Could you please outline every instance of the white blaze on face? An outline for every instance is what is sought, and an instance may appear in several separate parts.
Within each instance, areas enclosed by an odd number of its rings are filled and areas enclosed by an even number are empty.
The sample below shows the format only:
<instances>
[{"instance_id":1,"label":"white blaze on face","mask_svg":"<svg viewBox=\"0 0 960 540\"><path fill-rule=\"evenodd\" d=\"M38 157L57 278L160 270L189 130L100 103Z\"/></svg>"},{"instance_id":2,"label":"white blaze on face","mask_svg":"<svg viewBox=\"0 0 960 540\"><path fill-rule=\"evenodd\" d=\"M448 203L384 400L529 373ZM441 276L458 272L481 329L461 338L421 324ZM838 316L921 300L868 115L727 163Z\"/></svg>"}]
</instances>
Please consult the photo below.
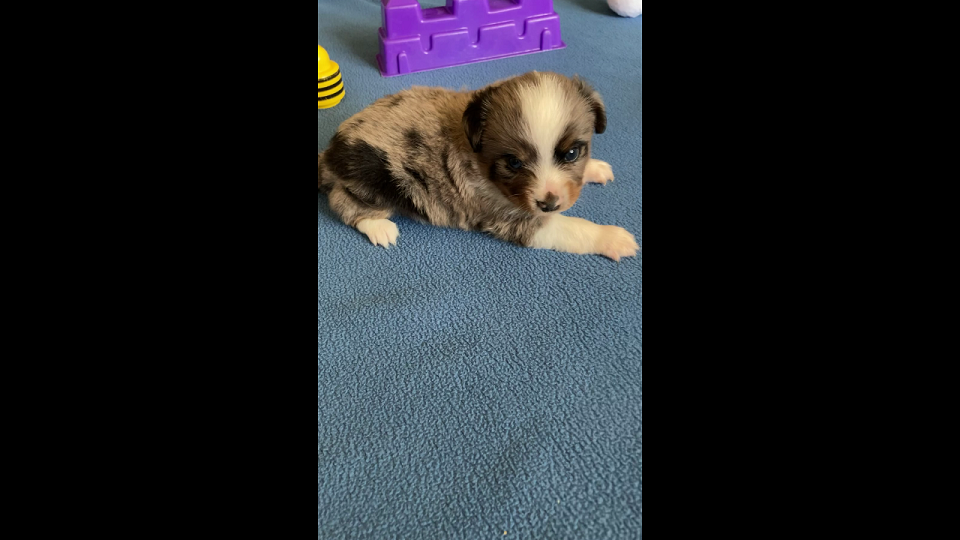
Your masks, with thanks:
<instances>
[{"instance_id":1,"label":"white blaze on face","mask_svg":"<svg viewBox=\"0 0 960 540\"><path fill-rule=\"evenodd\" d=\"M550 191L563 199L566 192L563 188L564 176L556 164L555 159L556 146L559 142L571 120L571 113L575 106L561 86L547 77L542 76L537 86L522 86L519 90L519 96L530 143L538 150L538 162L526 165L534 172L539 182L534 194L538 200L543 200Z\"/></svg>"}]
</instances>

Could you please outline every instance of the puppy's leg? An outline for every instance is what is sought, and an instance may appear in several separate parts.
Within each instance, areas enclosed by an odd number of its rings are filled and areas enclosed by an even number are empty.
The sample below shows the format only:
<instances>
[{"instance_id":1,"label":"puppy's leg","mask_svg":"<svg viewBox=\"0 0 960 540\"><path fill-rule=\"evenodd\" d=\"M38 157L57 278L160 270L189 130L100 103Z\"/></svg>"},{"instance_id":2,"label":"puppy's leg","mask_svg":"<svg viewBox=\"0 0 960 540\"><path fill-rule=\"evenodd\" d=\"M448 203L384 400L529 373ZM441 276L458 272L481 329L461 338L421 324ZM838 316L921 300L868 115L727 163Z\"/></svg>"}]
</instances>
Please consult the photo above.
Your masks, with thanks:
<instances>
[{"instance_id":1,"label":"puppy's leg","mask_svg":"<svg viewBox=\"0 0 960 540\"><path fill-rule=\"evenodd\" d=\"M586 167L584 175L584 183L590 183L606 185L609 181L613 181L615 179L611 165L605 162L593 159L591 159Z\"/></svg>"},{"instance_id":2,"label":"puppy's leg","mask_svg":"<svg viewBox=\"0 0 960 540\"><path fill-rule=\"evenodd\" d=\"M396 225L392 221L385 219L362 219L356 225L357 230L366 235L374 245L381 246L388 249L390 245L397 245L397 241L399 236L399 231Z\"/></svg>"},{"instance_id":3,"label":"puppy's leg","mask_svg":"<svg viewBox=\"0 0 960 540\"><path fill-rule=\"evenodd\" d=\"M344 223L356 229L367 236L372 244L389 249L389 245L397 245L399 231L396 225L388 219L393 213L389 210L375 208L363 202L342 185L334 186L329 195L329 202L332 210L340 216Z\"/></svg>"},{"instance_id":4,"label":"puppy's leg","mask_svg":"<svg viewBox=\"0 0 960 540\"><path fill-rule=\"evenodd\" d=\"M619 262L622 257L635 257L640 248L633 235L624 229L613 226L601 226L585 220L556 214L547 219L541 229L533 237L529 247L547 249L576 254L595 254L604 256Z\"/></svg>"}]
</instances>

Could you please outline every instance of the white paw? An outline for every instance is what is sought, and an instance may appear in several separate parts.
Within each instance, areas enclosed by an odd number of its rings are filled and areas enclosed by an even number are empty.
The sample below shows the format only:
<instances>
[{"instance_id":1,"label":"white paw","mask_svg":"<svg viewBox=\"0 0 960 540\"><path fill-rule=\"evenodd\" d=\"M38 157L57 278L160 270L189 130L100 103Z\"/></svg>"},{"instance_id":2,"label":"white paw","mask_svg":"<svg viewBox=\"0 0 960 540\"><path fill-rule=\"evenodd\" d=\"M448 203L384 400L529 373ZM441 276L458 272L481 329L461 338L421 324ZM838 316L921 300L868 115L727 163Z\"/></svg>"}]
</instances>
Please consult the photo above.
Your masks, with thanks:
<instances>
[{"instance_id":1,"label":"white paw","mask_svg":"<svg viewBox=\"0 0 960 540\"><path fill-rule=\"evenodd\" d=\"M389 249L390 245L397 245L397 240L399 236L399 231L396 225L392 222L386 219L370 220L372 219L364 219L357 223L356 227L358 231L366 235L375 246L380 246Z\"/></svg>"},{"instance_id":2,"label":"white paw","mask_svg":"<svg viewBox=\"0 0 960 540\"><path fill-rule=\"evenodd\" d=\"M586 167L584 175L584 182L605 185L610 181L615 179L611 165L602 161L591 159Z\"/></svg>"},{"instance_id":3,"label":"white paw","mask_svg":"<svg viewBox=\"0 0 960 540\"><path fill-rule=\"evenodd\" d=\"M636 241L634 236L626 230L622 228L614 226L603 226L597 245L597 253L618 262L624 257L635 257L640 248Z\"/></svg>"}]
</instances>

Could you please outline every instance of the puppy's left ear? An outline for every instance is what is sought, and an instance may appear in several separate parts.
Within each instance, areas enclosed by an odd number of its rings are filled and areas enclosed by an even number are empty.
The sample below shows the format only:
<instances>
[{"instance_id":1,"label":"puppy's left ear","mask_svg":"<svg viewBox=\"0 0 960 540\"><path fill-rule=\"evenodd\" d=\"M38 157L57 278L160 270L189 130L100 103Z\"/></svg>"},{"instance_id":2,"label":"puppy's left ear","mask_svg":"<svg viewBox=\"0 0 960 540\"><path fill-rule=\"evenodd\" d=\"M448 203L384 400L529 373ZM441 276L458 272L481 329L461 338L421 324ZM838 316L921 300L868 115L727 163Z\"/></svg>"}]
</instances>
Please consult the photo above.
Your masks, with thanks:
<instances>
[{"instance_id":1,"label":"puppy's left ear","mask_svg":"<svg viewBox=\"0 0 960 540\"><path fill-rule=\"evenodd\" d=\"M587 82L578 76L572 78L579 92L582 96L589 104L595 116L595 130L597 134L601 134L605 132L607 125L607 120L606 109L602 99L598 92L591 87Z\"/></svg>"}]
</instances>

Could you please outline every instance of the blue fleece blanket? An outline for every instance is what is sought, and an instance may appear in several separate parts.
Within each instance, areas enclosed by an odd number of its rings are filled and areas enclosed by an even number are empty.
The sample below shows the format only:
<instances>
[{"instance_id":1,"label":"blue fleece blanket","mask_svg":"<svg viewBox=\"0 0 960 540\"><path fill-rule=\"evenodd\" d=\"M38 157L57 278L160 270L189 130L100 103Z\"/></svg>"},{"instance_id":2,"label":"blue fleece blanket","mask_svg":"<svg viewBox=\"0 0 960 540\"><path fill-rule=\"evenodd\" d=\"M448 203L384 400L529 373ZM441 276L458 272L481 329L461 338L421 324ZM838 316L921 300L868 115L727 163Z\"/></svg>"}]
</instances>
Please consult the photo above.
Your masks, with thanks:
<instances>
[{"instance_id":1,"label":"blue fleece blanket","mask_svg":"<svg viewBox=\"0 0 960 540\"><path fill-rule=\"evenodd\" d=\"M330 211L325 196L318 194L318 539L641 539L642 535L642 257L618 264L606 259L518 248L478 233L441 229L397 218L401 234L398 249L373 248L363 235L340 223ZM627 228L642 242L642 19L623 19L610 12L604 0L555 0L568 49L387 79L376 71L380 0L318 0L318 41L341 66L347 97L334 109L318 111L318 151L324 150L340 123L378 98L413 85L478 88L499 79L533 70L580 74L592 82L605 98L609 115L609 130L595 139L595 157L611 162L618 180L606 187L589 186L569 215Z\"/></svg>"}]
</instances>

